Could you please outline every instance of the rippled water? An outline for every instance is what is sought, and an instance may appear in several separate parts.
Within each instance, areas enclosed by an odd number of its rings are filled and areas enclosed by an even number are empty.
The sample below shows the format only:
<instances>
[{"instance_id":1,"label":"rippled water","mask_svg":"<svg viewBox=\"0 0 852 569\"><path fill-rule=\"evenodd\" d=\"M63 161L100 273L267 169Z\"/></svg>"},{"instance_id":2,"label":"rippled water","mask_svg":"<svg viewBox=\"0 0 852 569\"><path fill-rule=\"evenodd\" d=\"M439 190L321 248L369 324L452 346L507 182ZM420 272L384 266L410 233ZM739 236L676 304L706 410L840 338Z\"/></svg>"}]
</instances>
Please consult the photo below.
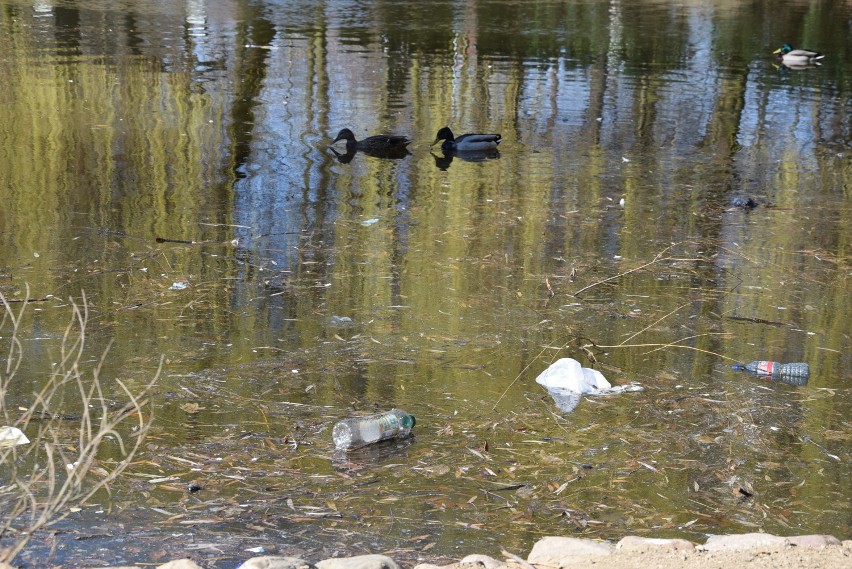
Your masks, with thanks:
<instances>
[{"instance_id":1,"label":"rippled water","mask_svg":"<svg viewBox=\"0 0 852 569\"><path fill-rule=\"evenodd\" d=\"M207 566L231 567L252 548L316 560L335 553L387 552L404 561L526 550L542 535L561 534L613 539L629 533L699 539L705 534L761 530L782 534L824 532L850 538L849 256L852 58L847 3L681 2L128 2L30 3L0 0L0 154L6 166L0 175L0 292L12 300L37 299L25 312L24 362L8 397L7 410L32 404L32 393L58 359L70 298L89 302L85 364L93 368L109 343L101 375L141 387L165 360L153 399L156 420L144 451L113 490L64 521L58 538L39 533L20 558L78 565L153 561L190 554ZM584 400L566 415L533 379L558 357L573 357L602 371L613 384L641 383L645 391ZM415 438L341 457L333 452L330 428L339 418L396 406L416 414ZM411 155L396 160L335 155L328 146L344 126L361 138L383 132L409 135ZM449 125L457 132L500 132L498 156L445 156L431 143L438 128ZM730 369L730 364L764 358L810 363L808 385L769 382ZM770 52L786 41L827 53L820 67L802 70L779 67ZM756 209L732 207L735 197L753 197ZM105 464L118 453L105 447Z\"/></svg>"}]
</instances>

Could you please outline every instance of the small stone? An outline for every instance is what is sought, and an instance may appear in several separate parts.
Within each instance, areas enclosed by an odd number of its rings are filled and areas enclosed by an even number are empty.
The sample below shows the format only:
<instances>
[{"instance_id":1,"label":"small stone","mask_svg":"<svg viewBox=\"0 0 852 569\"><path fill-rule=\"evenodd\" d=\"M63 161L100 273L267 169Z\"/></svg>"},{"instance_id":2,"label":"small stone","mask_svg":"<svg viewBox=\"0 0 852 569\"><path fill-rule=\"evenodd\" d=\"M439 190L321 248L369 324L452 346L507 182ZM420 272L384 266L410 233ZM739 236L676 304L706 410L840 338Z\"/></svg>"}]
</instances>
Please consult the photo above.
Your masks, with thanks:
<instances>
[{"instance_id":1,"label":"small stone","mask_svg":"<svg viewBox=\"0 0 852 569\"><path fill-rule=\"evenodd\" d=\"M841 545L841 543L836 537L829 535L824 535L815 534L811 535L792 536L787 538L790 544L798 547L810 549L816 549L828 546L837 545Z\"/></svg>"},{"instance_id":2,"label":"small stone","mask_svg":"<svg viewBox=\"0 0 852 569\"><path fill-rule=\"evenodd\" d=\"M237 569L316 569L314 565L298 557L276 556L260 556L249 559L240 565Z\"/></svg>"},{"instance_id":3,"label":"small stone","mask_svg":"<svg viewBox=\"0 0 852 569\"><path fill-rule=\"evenodd\" d=\"M157 567L157 569L202 569L201 567L189 559L180 559L176 560L173 560L166 563Z\"/></svg>"},{"instance_id":4,"label":"small stone","mask_svg":"<svg viewBox=\"0 0 852 569\"><path fill-rule=\"evenodd\" d=\"M461 563L470 564L477 564L487 569L498 569L504 566L505 563L486 555L476 554L465 556L461 561Z\"/></svg>"},{"instance_id":5,"label":"small stone","mask_svg":"<svg viewBox=\"0 0 852 569\"><path fill-rule=\"evenodd\" d=\"M565 537L549 536L541 539L535 543L527 559L529 563L551 567L568 567L579 557L604 556L612 554L612 546L607 543L584 539Z\"/></svg>"},{"instance_id":6,"label":"small stone","mask_svg":"<svg viewBox=\"0 0 852 569\"><path fill-rule=\"evenodd\" d=\"M706 551L739 550L759 549L762 550L776 550L781 549L789 545L789 541L786 538L764 533L749 533L745 534L725 535L710 536L702 548Z\"/></svg>"},{"instance_id":7,"label":"small stone","mask_svg":"<svg viewBox=\"0 0 852 569\"><path fill-rule=\"evenodd\" d=\"M517 565L511 566L488 556L475 554L464 557L461 561L444 566L440 566L428 563L417 564L413 569L517 569Z\"/></svg>"},{"instance_id":8,"label":"small stone","mask_svg":"<svg viewBox=\"0 0 852 569\"><path fill-rule=\"evenodd\" d=\"M391 558L383 555L370 554L345 558L332 558L321 561L315 564L317 569L401 569L399 565Z\"/></svg>"},{"instance_id":9,"label":"small stone","mask_svg":"<svg viewBox=\"0 0 852 569\"><path fill-rule=\"evenodd\" d=\"M648 538L637 536L626 536L619 541L616 545L616 549L628 551L653 549L660 550L694 551L695 547L692 542L682 539L670 539Z\"/></svg>"}]
</instances>

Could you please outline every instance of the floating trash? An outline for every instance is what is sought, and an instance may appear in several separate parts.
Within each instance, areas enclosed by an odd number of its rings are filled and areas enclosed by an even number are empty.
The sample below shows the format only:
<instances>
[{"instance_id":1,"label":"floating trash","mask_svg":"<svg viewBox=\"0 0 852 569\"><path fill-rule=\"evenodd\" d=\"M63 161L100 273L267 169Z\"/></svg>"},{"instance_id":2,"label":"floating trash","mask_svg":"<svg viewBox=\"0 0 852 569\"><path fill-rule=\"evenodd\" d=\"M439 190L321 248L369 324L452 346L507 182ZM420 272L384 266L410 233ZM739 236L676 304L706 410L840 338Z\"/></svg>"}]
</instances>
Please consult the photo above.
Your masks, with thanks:
<instances>
[{"instance_id":1,"label":"floating trash","mask_svg":"<svg viewBox=\"0 0 852 569\"><path fill-rule=\"evenodd\" d=\"M565 412L571 412L579 403L581 395L595 395L617 393L628 391L640 391L644 389L640 386L635 384L613 387L600 371L589 368L583 368L579 362L571 358L563 358L558 360L537 376L536 382L545 387L559 409Z\"/></svg>"},{"instance_id":2,"label":"floating trash","mask_svg":"<svg viewBox=\"0 0 852 569\"><path fill-rule=\"evenodd\" d=\"M799 386L807 385L810 371L808 364L800 362L783 364L778 362L768 361L754 361L744 365L733 365L731 369L743 371L746 371L756 376Z\"/></svg>"},{"instance_id":3,"label":"floating trash","mask_svg":"<svg viewBox=\"0 0 852 569\"><path fill-rule=\"evenodd\" d=\"M0 448L8 447L26 444L30 443L30 441L22 431L16 427L4 426L0 428Z\"/></svg>"},{"instance_id":4,"label":"floating trash","mask_svg":"<svg viewBox=\"0 0 852 569\"><path fill-rule=\"evenodd\" d=\"M345 450L355 449L381 441L393 438L404 438L409 435L416 422L415 417L407 412L397 409L393 409L387 412L363 417L350 418L340 421L333 427L333 438L336 449Z\"/></svg>"}]
</instances>

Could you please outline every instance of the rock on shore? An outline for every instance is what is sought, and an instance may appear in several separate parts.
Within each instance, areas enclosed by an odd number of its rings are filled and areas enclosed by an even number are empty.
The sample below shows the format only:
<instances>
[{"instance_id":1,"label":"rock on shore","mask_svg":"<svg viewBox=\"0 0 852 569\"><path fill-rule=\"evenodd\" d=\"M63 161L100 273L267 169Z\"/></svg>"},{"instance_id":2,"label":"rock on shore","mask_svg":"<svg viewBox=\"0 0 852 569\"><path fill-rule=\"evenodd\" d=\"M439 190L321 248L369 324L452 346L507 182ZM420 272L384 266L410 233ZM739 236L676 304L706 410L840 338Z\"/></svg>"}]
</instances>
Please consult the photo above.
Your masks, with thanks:
<instances>
[{"instance_id":1,"label":"rock on shore","mask_svg":"<svg viewBox=\"0 0 852 569\"><path fill-rule=\"evenodd\" d=\"M761 533L711 536L703 545L680 539L661 539L627 536L614 545L603 541L553 536L543 538L535 544L526 559L505 551L503 561L484 555L470 555L453 564L442 566L425 563L417 564L413 569L642 569L649 567L667 569L702 569L736 567L740 569L845 569L852 566L852 540L841 542L831 535L807 535L784 537ZM241 564L238 569L402 569L395 560L385 555L360 555L351 557L326 559L313 563L297 557L273 556L254 557ZM156 569L203 569L190 559L179 559L161 565ZM140 569L127 567L114 567L109 569ZM1 564L0 569L12 569Z\"/></svg>"}]
</instances>

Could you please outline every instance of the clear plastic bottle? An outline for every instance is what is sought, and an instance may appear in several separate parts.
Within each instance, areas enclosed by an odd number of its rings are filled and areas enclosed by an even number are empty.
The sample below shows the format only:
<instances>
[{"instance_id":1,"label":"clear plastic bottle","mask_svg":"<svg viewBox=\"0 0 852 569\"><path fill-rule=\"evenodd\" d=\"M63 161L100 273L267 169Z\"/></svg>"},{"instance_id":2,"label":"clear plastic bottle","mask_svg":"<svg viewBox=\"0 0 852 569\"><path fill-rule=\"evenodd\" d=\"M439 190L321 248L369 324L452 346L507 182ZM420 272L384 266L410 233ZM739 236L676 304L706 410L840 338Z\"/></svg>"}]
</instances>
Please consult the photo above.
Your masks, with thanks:
<instances>
[{"instance_id":1,"label":"clear plastic bottle","mask_svg":"<svg viewBox=\"0 0 852 569\"><path fill-rule=\"evenodd\" d=\"M768 375L774 378L788 377L797 378L805 378L809 377L809 364L800 362L783 364L778 362L768 361L754 361L742 366L732 366L736 369L739 369L762 375Z\"/></svg>"},{"instance_id":2,"label":"clear plastic bottle","mask_svg":"<svg viewBox=\"0 0 852 569\"><path fill-rule=\"evenodd\" d=\"M362 417L351 418L341 421L334 426L332 436L336 449L349 450L359 448L373 443L392 438L401 438L407 436L414 426L416 421L414 416L399 409L393 409L384 413Z\"/></svg>"}]
</instances>

